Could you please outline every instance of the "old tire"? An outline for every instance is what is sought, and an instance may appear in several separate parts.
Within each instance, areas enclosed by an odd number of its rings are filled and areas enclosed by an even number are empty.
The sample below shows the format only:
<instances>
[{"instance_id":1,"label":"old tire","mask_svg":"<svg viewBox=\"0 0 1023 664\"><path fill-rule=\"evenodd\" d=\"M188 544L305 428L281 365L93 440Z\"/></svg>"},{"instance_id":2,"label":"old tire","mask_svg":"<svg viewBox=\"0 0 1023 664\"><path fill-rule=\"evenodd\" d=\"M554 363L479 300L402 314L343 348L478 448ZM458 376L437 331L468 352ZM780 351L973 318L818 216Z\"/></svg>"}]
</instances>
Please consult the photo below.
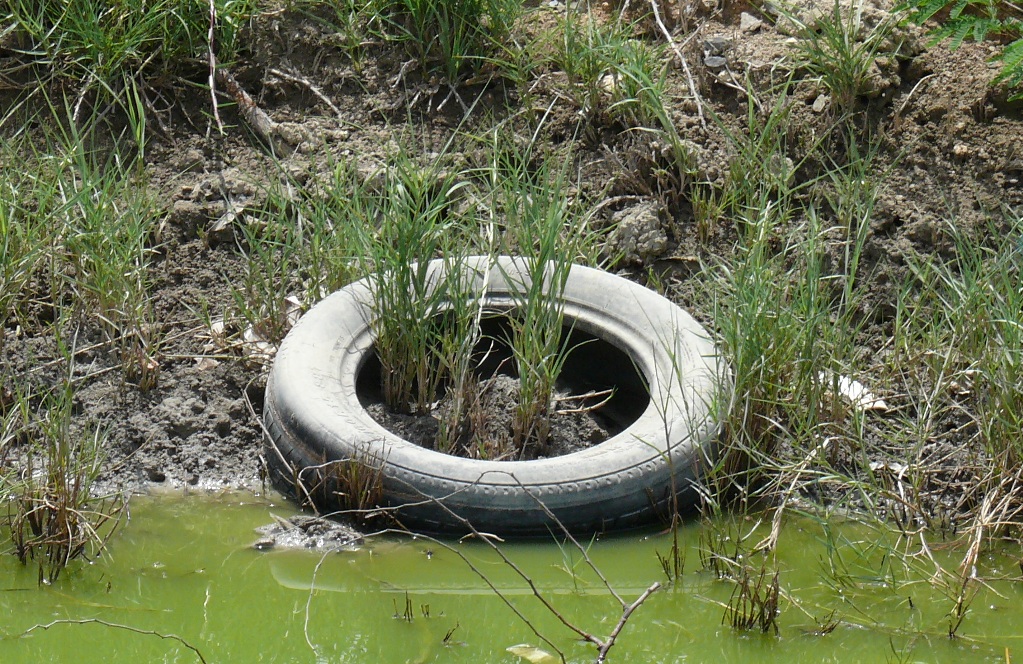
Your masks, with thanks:
<instances>
[{"instance_id":1,"label":"old tire","mask_svg":"<svg viewBox=\"0 0 1023 664\"><path fill-rule=\"evenodd\" d=\"M274 483L295 495L294 480L330 461L357 458L382 468L384 498L404 526L426 532L467 533L466 520L480 531L509 536L530 536L561 532L551 515L572 532L593 533L641 526L668 515L673 491L682 510L692 506L701 474L714 459L721 418L730 397L730 376L708 335L692 317L660 295L620 277L587 267L573 266L564 293L565 320L625 352L648 385L649 403L628 429L602 443L568 455L529 461L483 461L451 456L417 446L384 429L365 411L355 391L358 373L372 354L368 282L359 280L324 299L301 318L280 346L267 383L263 415L267 434L267 460ZM479 282L487 275L487 302L497 307L510 305L510 293L526 279L520 258L472 259L468 268ZM432 270L445 269L435 260ZM329 502L319 510L336 509Z\"/></svg>"}]
</instances>

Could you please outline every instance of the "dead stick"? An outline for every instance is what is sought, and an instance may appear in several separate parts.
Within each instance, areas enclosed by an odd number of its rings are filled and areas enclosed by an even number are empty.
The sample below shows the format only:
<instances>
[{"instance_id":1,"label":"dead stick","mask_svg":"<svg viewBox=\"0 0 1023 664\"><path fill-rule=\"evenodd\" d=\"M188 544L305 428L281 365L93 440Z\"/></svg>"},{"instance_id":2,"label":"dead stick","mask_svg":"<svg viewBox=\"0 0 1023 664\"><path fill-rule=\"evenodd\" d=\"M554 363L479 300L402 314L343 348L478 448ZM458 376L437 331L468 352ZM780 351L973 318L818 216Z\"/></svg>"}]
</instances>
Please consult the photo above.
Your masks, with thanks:
<instances>
[{"instance_id":1,"label":"dead stick","mask_svg":"<svg viewBox=\"0 0 1023 664\"><path fill-rule=\"evenodd\" d=\"M670 33L661 19L659 7L656 0L650 0L650 4L654 14L655 20L659 28L678 58L682 66L687 78L687 83L697 107L697 111L701 124L704 129L707 127L702 105L702 101L696 86L687 62L681 50L676 44Z\"/></svg>"},{"instance_id":2,"label":"dead stick","mask_svg":"<svg viewBox=\"0 0 1023 664\"><path fill-rule=\"evenodd\" d=\"M276 130L276 124L255 102L251 97L240 85L231 73L225 68L218 68L216 72L216 78L224 87L228 93L236 102L242 116L258 135L268 143L272 145Z\"/></svg>"},{"instance_id":3,"label":"dead stick","mask_svg":"<svg viewBox=\"0 0 1023 664\"><path fill-rule=\"evenodd\" d=\"M344 117L341 112L332 102L319 88L306 78L293 74L291 74L275 68L271 68L267 71L272 74L286 80L303 86L330 108L337 116L339 120L344 121Z\"/></svg>"},{"instance_id":4,"label":"dead stick","mask_svg":"<svg viewBox=\"0 0 1023 664\"><path fill-rule=\"evenodd\" d=\"M224 128L219 113L218 103L216 97L216 88L215 81L217 68L216 57L214 51L214 32L216 20L216 15L215 0L209 0L210 20L208 38L209 84L214 118L219 132L223 134Z\"/></svg>"},{"instance_id":5,"label":"dead stick","mask_svg":"<svg viewBox=\"0 0 1023 664\"><path fill-rule=\"evenodd\" d=\"M647 589L631 604L626 607L621 617L613 630L606 640L599 646L598 655L594 664L604 664L608 652L615 643L617 637L633 613L650 595L658 590L661 586L659 582L656 582Z\"/></svg>"},{"instance_id":6,"label":"dead stick","mask_svg":"<svg viewBox=\"0 0 1023 664\"><path fill-rule=\"evenodd\" d=\"M175 640L194 653L202 663L206 664L206 660L198 649L181 637L174 634L166 634L151 630L145 630L118 623L114 623L98 619L82 619L76 620L65 619L56 620L46 624L37 624L22 632L17 638L23 637L38 629L46 631L57 625L73 625L96 624L108 627L124 630L138 634L156 636L162 639Z\"/></svg>"}]
</instances>

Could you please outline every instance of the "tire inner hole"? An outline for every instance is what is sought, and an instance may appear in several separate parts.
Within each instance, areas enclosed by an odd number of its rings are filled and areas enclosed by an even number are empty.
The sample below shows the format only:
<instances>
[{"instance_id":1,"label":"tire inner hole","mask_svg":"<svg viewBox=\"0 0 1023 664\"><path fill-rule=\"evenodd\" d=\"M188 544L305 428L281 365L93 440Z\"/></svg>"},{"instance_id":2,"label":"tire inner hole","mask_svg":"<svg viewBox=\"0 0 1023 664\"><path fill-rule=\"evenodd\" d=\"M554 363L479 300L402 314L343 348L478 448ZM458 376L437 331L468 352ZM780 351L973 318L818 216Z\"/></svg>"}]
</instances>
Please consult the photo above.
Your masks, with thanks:
<instances>
[{"instance_id":1,"label":"tire inner hole","mask_svg":"<svg viewBox=\"0 0 1023 664\"><path fill-rule=\"evenodd\" d=\"M570 453L597 444L627 429L647 409L649 398L646 382L628 352L608 340L576 328L574 319L566 315L561 342L568 352L556 385L556 394L552 409L558 413L552 420L552 432L559 436L548 449L509 454L499 451L496 441L477 440L461 442L463 449L440 449L445 452L462 456L503 460L540 458ZM480 339L473 351L474 373L484 397L480 405L484 410L495 411L493 400L485 396L509 388L509 384L517 385L519 377L508 340L512 333L512 322L508 312L493 311L485 314L480 323ZM357 376L356 390L361 404L380 425L403 438L423 447L437 450L438 414L412 415L394 413L385 406L381 386L381 364L376 351L367 354ZM581 417L591 420L589 427L579 426L580 435L573 437L573 429L566 419ZM484 417L501 418L497 412L483 412ZM437 403L443 403L445 387L441 387ZM495 447L486 450L488 443L494 443Z\"/></svg>"}]
</instances>

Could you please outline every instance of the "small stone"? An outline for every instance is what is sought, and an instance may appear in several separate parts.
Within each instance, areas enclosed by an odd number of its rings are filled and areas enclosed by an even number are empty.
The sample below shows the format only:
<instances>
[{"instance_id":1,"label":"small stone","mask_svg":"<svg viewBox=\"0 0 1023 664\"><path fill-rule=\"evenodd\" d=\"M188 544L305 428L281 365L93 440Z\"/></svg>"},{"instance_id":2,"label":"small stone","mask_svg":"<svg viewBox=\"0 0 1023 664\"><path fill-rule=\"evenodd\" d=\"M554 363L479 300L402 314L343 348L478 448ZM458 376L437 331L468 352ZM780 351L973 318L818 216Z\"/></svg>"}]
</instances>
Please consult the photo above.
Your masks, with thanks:
<instances>
[{"instance_id":1,"label":"small stone","mask_svg":"<svg viewBox=\"0 0 1023 664\"><path fill-rule=\"evenodd\" d=\"M704 41L704 51L706 56L720 56L730 49L732 45L731 40L725 36L715 35Z\"/></svg>"},{"instance_id":2,"label":"small stone","mask_svg":"<svg viewBox=\"0 0 1023 664\"><path fill-rule=\"evenodd\" d=\"M969 156L971 152L971 150L969 146L963 143L956 143L953 147L953 155L958 158L963 158Z\"/></svg>"},{"instance_id":3,"label":"small stone","mask_svg":"<svg viewBox=\"0 0 1023 664\"><path fill-rule=\"evenodd\" d=\"M814 101L812 106L812 110L817 113L821 113L827 108L830 102L830 95L819 95Z\"/></svg>"},{"instance_id":4,"label":"small stone","mask_svg":"<svg viewBox=\"0 0 1023 664\"><path fill-rule=\"evenodd\" d=\"M751 33L760 29L764 22L747 12L742 12L740 15L740 30L743 32Z\"/></svg>"},{"instance_id":5,"label":"small stone","mask_svg":"<svg viewBox=\"0 0 1023 664\"><path fill-rule=\"evenodd\" d=\"M727 58L720 56L707 56L704 60L705 66L713 70L721 69L727 66Z\"/></svg>"},{"instance_id":6,"label":"small stone","mask_svg":"<svg viewBox=\"0 0 1023 664\"><path fill-rule=\"evenodd\" d=\"M618 90L620 83L620 79L618 75L614 73L606 73L598 78L598 87L605 93L613 96Z\"/></svg>"},{"instance_id":7,"label":"small stone","mask_svg":"<svg viewBox=\"0 0 1023 664\"><path fill-rule=\"evenodd\" d=\"M665 252L667 246L668 238L661 225L660 206L654 203L641 203L613 214L615 228L608 241L613 251L621 255L624 262L635 264L647 264Z\"/></svg>"},{"instance_id":8,"label":"small stone","mask_svg":"<svg viewBox=\"0 0 1023 664\"><path fill-rule=\"evenodd\" d=\"M205 221L207 217L206 209L200 204L190 200L179 199L174 201L172 208L171 215L177 223L183 223Z\"/></svg>"}]
</instances>

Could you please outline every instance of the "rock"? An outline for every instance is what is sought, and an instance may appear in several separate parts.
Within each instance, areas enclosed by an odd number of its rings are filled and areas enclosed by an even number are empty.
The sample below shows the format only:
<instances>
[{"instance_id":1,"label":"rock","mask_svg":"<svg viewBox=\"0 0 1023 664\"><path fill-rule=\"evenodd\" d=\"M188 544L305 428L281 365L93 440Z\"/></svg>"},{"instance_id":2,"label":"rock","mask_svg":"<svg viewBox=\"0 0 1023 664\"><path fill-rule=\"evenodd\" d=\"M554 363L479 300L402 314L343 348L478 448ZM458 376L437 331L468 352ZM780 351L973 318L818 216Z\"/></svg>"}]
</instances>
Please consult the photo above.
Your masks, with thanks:
<instances>
[{"instance_id":1,"label":"rock","mask_svg":"<svg viewBox=\"0 0 1023 664\"><path fill-rule=\"evenodd\" d=\"M186 399L176 396L168 396L153 411L153 416L161 422L169 437L181 439L185 439L202 429L203 421L195 416L203 412L205 406L195 398Z\"/></svg>"},{"instance_id":2,"label":"rock","mask_svg":"<svg viewBox=\"0 0 1023 664\"><path fill-rule=\"evenodd\" d=\"M225 194L232 198L250 198L257 193L257 188L242 171L237 168L231 167L223 170L220 175L221 183L221 195Z\"/></svg>"},{"instance_id":3,"label":"rock","mask_svg":"<svg viewBox=\"0 0 1023 664\"><path fill-rule=\"evenodd\" d=\"M757 31L762 27L763 21L759 19L747 12L742 12L740 15L740 31L750 33Z\"/></svg>"},{"instance_id":4,"label":"rock","mask_svg":"<svg viewBox=\"0 0 1023 664\"><path fill-rule=\"evenodd\" d=\"M328 551L350 550L363 543L362 535L347 525L329 519L299 515L285 519L274 516L275 523L256 529L263 536L253 544L253 548L263 551L275 548L314 549Z\"/></svg>"},{"instance_id":5,"label":"rock","mask_svg":"<svg viewBox=\"0 0 1023 664\"><path fill-rule=\"evenodd\" d=\"M617 94L620 88L620 76L616 73L605 73L598 78L598 87L606 94L613 97Z\"/></svg>"},{"instance_id":6,"label":"rock","mask_svg":"<svg viewBox=\"0 0 1023 664\"><path fill-rule=\"evenodd\" d=\"M208 206L205 206L192 200L178 199L173 202L171 216L176 223L190 225L207 221L210 217Z\"/></svg>"},{"instance_id":7,"label":"rock","mask_svg":"<svg viewBox=\"0 0 1023 664\"><path fill-rule=\"evenodd\" d=\"M730 39L721 35L715 35L704 41L704 52L706 56L721 56L732 47L732 43Z\"/></svg>"},{"instance_id":8,"label":"rock","mask_svg":"<svg viewBox=\"0 0 1023 664\"><path fill-rule=\"evenodd\" d=\"M623 261L633 264L648 264L666 251L668 239L661 225L660 206L652 202L644 202L625 209L614 214L612 220L616 227L609 237L609 244L612 251L621 256Z\"/></svg>"},{"instance_id":9,"label":"rock","mask_svg":"<svg viewBox=\"0 0 1023 664\"><path fill-rule=\"evenodd\" d=\"M704 60L705 66L713 70L721 69L727 66L727 58L720 56L707 56Z\"/></svg>"},{"instance_id":10,"label":"rock","mask_svg":"<svg viewBox=\"0 0 1023 664\"><path fill-rule=\"evenodd\" d=\"M795 165L792 159L780 153L773 153L765 164L767 172L774 178L777 186L786 188L792 185L795 174Z\"/></svg>"},{"instance_id":11,"label":"rock","mask_svg":"<svg viewBox=\"0 0 1023 664\"><path fill-rule=\"evenodd\" d=\"M813 112L819 113L823 112L829 106L830 102L830 96L823 94L818 96L817 96L813 103L812 108Z\"/></svg>"}]
</instances>

